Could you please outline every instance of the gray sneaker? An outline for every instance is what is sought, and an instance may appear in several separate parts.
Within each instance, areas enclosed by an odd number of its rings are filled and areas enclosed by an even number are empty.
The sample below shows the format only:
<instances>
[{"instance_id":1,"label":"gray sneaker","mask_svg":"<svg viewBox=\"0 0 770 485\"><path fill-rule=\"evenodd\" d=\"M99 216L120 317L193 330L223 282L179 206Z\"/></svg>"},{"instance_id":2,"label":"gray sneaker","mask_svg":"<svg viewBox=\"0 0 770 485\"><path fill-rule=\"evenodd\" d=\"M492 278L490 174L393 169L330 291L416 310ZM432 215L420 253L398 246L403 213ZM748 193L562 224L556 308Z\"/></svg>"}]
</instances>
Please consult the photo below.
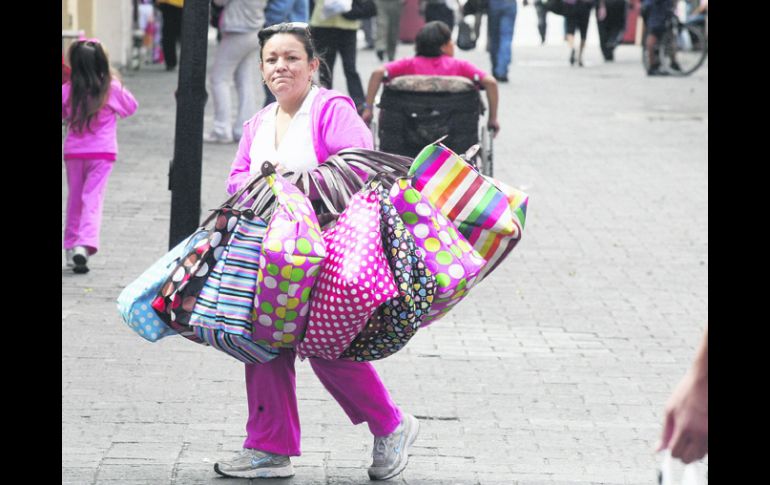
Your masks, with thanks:
<instances>
[{"instance_id":1,"label":"gray sneaker","mask_svg":"<svg viewBox=\"0 0 770 485\"><path fill-rule=\"evenodd\" d=\"M294 475L293 467L288 456L278 455L253 449L244 448L235 455L231 460L218 462L214 466L214 470L219 474L226 477L247 478L275 478L290 477Z\"/></svg>"},{"instance_id":2,"label":"gray sneaker","mask_svg":"<svg viewBox=\"0 0 770 485\"><path fill-rule=\"evenodd\" d=\"M412 414L404 414L402 421L393 433L386 437L374 437L373 462L367 471L371 480L385 480L393 477L402 472L406 467L408 459L408 449L416 439L419 429L419 421Z\"/></svg>"}]
</instances>

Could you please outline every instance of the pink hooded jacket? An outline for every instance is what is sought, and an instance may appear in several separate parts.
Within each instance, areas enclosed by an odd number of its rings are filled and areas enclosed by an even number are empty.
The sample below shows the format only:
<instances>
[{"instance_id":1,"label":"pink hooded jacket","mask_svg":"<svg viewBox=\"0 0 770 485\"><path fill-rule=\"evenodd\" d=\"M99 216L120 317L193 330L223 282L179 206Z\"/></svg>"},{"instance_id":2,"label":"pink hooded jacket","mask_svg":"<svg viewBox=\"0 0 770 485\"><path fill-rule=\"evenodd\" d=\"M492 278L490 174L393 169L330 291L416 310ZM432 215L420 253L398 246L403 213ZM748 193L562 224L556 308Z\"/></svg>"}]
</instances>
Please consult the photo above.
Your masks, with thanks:
<instances>
[{"instance_id":1,"label":"pink hooded jacket","mask_svg":"<svg viewBox=\"0 0 770 485\"><path fill-rule=\"evenodd\" d=\"M311 106L310 112L313 144L318 163L322 163L330 156L346 148L373 148L372 134L358 114L352 99L337 91L326 89L321 87ZM272 103L261 110L244 124L243 132L227 183L227 192L233 195L250 177L250 168L252 161L249 154L254 137L264 114L270 110L276 108L276 103ZM263 163L262 159L255 163Z\"/></svg>"}]
</instances>

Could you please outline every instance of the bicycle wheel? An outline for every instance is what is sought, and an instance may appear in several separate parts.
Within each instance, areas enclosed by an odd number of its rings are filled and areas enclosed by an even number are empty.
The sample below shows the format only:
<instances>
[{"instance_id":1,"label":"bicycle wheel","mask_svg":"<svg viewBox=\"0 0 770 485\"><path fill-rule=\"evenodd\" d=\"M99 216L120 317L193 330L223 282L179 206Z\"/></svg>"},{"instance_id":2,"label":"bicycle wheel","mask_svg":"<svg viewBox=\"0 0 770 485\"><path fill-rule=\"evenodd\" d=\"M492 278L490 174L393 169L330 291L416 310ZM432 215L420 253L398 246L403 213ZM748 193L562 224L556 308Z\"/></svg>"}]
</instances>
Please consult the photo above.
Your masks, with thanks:
<instances>
[{"instance_id":1,"label":"bicycle wheel","mask_svg":"<svg viewBox=\"0 0 770 485\"><path fill-rule=\"evenodd\" d=\"M665 68L671 75L678 76L686 76L691 74L699 68L704 62L707 56L707 41L703 28L699 26L684 24L677 22L676 28L671 31L667 37L667 41L661 56L662 62Z\"/></svg>"}]
</instances>

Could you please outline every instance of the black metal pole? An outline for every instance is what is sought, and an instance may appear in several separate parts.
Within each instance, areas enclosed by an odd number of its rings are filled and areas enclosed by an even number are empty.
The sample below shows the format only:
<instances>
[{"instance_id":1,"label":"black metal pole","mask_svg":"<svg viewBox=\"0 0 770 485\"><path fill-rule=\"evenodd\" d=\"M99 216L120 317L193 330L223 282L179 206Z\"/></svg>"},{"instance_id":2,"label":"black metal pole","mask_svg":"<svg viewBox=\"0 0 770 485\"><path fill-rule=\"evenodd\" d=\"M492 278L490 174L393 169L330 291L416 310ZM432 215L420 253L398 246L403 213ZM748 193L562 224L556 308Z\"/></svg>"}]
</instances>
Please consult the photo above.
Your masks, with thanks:
<instances>
[{"instance_id":1,"label":"black metal pole","mask_svg":"<svg viewBox=\"0 0 770 485\"><path fill-rule=\"evenodd\" d=\"M182 19L181 46L178 85L176 96L177 105L174 149L174 153L169 172L169 188L172 192L169 245L170 249L192 233L198 227L201 211L200 204L202 164L202 137L206 96L205 84L209 15L209 0L187 0L184 5Z\"/></svg>"}]
</instances>

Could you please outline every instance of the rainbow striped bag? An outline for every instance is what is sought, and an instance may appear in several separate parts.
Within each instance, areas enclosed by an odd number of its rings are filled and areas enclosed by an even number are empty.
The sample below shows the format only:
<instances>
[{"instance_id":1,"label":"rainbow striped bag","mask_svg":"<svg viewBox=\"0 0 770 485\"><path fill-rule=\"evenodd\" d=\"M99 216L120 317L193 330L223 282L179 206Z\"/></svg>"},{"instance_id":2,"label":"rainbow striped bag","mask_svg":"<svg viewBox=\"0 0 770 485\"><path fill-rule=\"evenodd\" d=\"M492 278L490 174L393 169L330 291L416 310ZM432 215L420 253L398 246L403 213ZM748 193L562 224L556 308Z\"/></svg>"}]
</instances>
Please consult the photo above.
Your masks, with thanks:
<instances>
[{"instance_id":1,"label":"rainbow striped bag","mask_svg":"<svg viewBox=\"0 0 770 485\"><path fill-rule=\"evenodd\" d=\"M528 195L523 192L477 172L471 165L445 146L433 144L424 148L415 159L409 171L412 185L430 201L446 217L455 224L459 231L488 263L478 276L478 282L492 272L519 242L525 221L528 201Z\"/></svg>"}]
</instances>

